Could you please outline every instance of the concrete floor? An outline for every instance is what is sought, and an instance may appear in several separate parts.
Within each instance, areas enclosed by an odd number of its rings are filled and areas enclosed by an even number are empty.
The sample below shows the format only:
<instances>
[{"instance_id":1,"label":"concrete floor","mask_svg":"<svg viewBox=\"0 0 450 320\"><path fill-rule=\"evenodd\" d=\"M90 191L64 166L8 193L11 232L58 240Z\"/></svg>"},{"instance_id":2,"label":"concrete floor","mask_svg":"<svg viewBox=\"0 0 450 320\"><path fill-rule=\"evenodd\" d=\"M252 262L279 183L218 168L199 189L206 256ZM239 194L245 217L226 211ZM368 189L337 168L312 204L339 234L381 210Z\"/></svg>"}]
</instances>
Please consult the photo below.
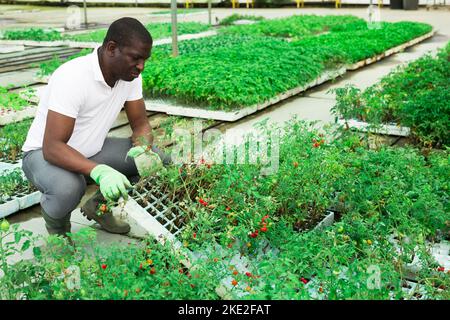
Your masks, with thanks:
<instances>
[{"instance_id":1,"label":"concrete floor","mask_svg":"<svg viewBox=\"0 0 450 320\"><path fill-rule=\"evenodd\" d=\"M437 35L401 53L394 55L374 64L346 74L341 78L332 83L328 83L307 91L305 94L291 98L264 111L241 120L231 126L235 129L239 129L243 132L247 132L252 129L254 124L269 117L269 122L281 123L295 116L309 120L319 120L322 125L333 121L334 117L329 113L335 102L333 94L328 93L328 89L342 86L348 83L352 83L362 88L368 87L397 67L417 58L430 51L434 51L443 46L450 40L450 22L448 9L408 11L391 10L384 7L381 11L381 18L385 21L398 21L407 20L425 22L434 26L438 31ZM15 27L34 26L46 26L63 27L67 14L64 8L32 7L41 11L33 12L7 13L14 8L9 5L0 5L0 29ZM216 16L220 19L233 13L260 15L271 18L300 14L349 14L366 18L366 8L344 8L340 9L326 8L311 8L299 9L289 8L287 9L213 9L213 22ZM117 18L124 16L132 16L140 19L144 22L155 21L169 21L168 18L150 18L146 15L151 12L161 10L156 8L89 8L89 21L107 24ZM29 209L19 212L8 217L9 223L19 223L24 228L39 234L46 234L43 221L40 215L40 207L37 205ZM94 225L81 216L79 210L75 210L72 216L73 231L77 231L80 227ZM130 238L114 235L98 230L99 241L103 242L132 241ZM181 21L196 21L207 22L207 14L184 17ZM116 136L129 135L129 129L123 129L110 134ZM82 203L95 191L96 187L92 185L88 189ZM0 76L0 83L10 80Z\"/></svg>"}]
</instances>

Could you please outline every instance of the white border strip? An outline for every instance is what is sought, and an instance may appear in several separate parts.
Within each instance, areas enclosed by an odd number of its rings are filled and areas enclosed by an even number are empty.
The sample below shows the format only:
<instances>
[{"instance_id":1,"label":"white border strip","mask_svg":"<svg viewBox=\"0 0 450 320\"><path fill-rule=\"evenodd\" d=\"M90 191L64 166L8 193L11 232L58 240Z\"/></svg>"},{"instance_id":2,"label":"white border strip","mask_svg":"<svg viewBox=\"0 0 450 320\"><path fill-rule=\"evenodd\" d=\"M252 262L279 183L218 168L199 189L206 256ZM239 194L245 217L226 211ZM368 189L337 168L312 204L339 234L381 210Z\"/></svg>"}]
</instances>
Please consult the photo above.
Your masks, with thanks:
<instances>
[{"instance_id":1,"label":"white border strip","mask_svg":"<svg viewBox=\"0 0 450 320\"><path fill-rule=\"evenodd\" d=\"M369 123L356 120L352 119L349 120L339 119L337 123L344 126L348 125L349 128L352 128L362 132L367 132L379 134L408 137L410 134L410 128L393 125L383 124L379 128Z\"/></svg>"},{"instance_id":2,"label":"white border strip","mask_svg":"<svg viewBox=\"0 0 450 320\"><path fill-rule=\"evenodd\" d=\"M208 13L207 9L196 12L181 13L177 13L177 16L180 17L191 16L198 15L202 15ZM159 18L157 17L166 18L171 16L170 12L167 13L161 13L159 14L151 13L147 15L148 17Z\"/></svg>"}]
</instances>

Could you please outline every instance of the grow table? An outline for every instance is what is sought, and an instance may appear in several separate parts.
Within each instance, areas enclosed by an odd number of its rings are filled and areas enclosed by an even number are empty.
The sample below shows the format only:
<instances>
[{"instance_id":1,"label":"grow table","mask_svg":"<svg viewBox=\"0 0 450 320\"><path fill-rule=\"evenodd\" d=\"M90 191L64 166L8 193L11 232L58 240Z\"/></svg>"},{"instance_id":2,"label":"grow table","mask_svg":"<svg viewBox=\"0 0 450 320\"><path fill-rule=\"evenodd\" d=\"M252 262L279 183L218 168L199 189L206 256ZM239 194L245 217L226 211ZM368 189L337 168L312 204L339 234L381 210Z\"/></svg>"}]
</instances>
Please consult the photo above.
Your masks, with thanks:
<instances>
[{"instance_id":1,"label":"grow table","mask_svg":"<svg viewBox=\"0 0 450 320\"><path fill-rule=\"evenodd\" d=\"M230 111L210 110L193 106L185 105L176 103L174 99L150 99L146 100L146 106L147 110L152 111L164 112L170 115L174 115L226 121L235 121L268 107L288 98L298 94L308 89L334 79L342 75L348 70L356 70L405 49L433 36L436 32L435 29L428 33L400 45L387 50L381 54L360 61L335 70L327 70L320 76L306 85L297 87L280 94L269 100L263 103Z\"/></svg>"}]
</instances>

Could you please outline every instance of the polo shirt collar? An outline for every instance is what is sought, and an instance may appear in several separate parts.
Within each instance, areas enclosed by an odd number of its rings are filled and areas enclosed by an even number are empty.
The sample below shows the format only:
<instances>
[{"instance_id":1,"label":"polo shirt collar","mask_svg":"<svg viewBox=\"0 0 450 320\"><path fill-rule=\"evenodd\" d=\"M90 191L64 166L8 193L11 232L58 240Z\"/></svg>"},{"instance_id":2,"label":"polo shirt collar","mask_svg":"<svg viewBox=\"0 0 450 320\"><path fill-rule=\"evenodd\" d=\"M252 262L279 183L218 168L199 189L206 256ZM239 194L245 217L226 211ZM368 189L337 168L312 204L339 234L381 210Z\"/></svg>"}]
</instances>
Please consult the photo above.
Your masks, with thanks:
<instances>
[{"instance_id":1,"label":"polo shirt collar","mask_svg":"<svg viewBox=\"0 0 450 320\"><path fill-rule=\"evenodd\" d=\"M106 86L109 88L111 88L106 82L104 78L99 64L98 51L98 50L100 46L97 46L92 53L92 63L94 76L94 80L101 82Z\"/></svg>"}]
</instances>

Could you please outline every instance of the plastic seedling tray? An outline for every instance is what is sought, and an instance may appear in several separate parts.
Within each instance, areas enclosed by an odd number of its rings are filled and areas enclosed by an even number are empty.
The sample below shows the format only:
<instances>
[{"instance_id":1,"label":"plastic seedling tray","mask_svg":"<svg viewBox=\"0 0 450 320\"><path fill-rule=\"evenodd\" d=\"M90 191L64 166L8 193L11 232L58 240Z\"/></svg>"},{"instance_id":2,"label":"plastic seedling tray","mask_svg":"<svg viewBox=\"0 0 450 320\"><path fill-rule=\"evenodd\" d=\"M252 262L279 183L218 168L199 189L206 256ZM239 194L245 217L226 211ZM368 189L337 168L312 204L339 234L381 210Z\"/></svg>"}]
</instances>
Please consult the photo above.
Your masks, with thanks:
<instances>
[{"instance_id":1,"label":"plastic seedling tray","mask_svg":"<svg viewBox=\"0 0 450 320\"><path fill-rule=\"evenodd\" d=\"M409 47L410 47L431 37L437 32L437 30L433 30L426 34L411 40L398 46L391 48L380 54L357 62L353 64L347 65L347 70L356 70L364 66L371 64L391 55L402 51Z\"/></svg>"},{"instance_id":2,"label":"plastic seedling tray","mask_svg":"<svg viewBox=\"0 0 450 320\"><path fill-rule=\"evenodd\" d=\"M410 134L410 128L398 126L394 124L384 124L379 126L375 126L369 123L352 119L348 120L340 119L336 122L340 125L344 125L344 126L348 125L348 127L362 132L367 132L379 134L408 137Z\"/></svg>"},{"instance_id":3,"label":"plastic seedling tray","mask_svg":"<svg viewBox=\"0 0 450 320\"><path fill-rule=\"evenodd\" d=\"M157 221L174 236L177 236L181 231L187 214L181 209L180 205L176 201L172 201L167 194L162 193L157 187L149 184L138 192L133 189L133 197L141 207Z\"/></svg>"},{"instance_id":4,"label":"plastic seedling tray","mask_svg":"<svg viewBox=\"0 0 450 320\"><path fill-rule=\"evenodd\" d=\"M21 210L25 209L34 205L40 202L41 194L39 191L35 191L29 194L21 193L12 196L4 201L0 205L0 218L2 218Z\"/></svg>"},{"instance_id":5,"label":"plastic seedling tray","mask_svg":"<svg viewBox=\"0 0 450 320\"><path fill-rule=\"evenodd\" d=\"M2 218L21 210L25 209L36 204L40 202L41 194L40 192L35 190L17 192L12 195L8 195L6 198L4 195L0 196L0 218ZM0 175L6 172L17 168L21 168L22 162L21 158L14 163L10 163L0 162ZM26 180L26 178L23 172L21 173Z\"/></svg>"},{"instance_id":6,"label":"plastic seedling tray","mask_svg":"<svg viewBox=\"0 0 450 320\"><path fill-rule=\"evenodd\" d=\"M13 163L4 162L0 162L0 175L2 175L4 171L6 171L13 170L22 166L22 161L20 158L17 162Z\"/></svg>"},{"instance_id":7,"label":"plastic seedling tray","mask_svg":"<svg viewBox=\"0 0 450 320\"><path fill-rule=\"evenodd\" d=\"M164 112L170 115L184 116L225 121L235 121L258 111L266 108L290 97L298 94L308 89L321 84L325 82L336 78L342 75L347 71L344 67L339 69L326 71L320 76L314 80L306 84L287 91L263 103L233 111L223 111L209 110L201 108L190 107L190 106L173 103L168 100L155 100L157 99L146 100L146 107L148 111Z\"/></svg>"},{"instance_id":8,"label":"plastic seedling tray","mask_svg":"<svg viewBox=\"0 0 450 320\"><path fill-rule=\"evenodd\" d=\"M0 158L0 163L3 165L1 166L9 164L10 165L15 165L19 164L20 167L21 165L21 160L22 162L21 156L22 158L22 153L18 154L20 155L17 155L15 160L14 161L6 158Z\"/></svg>"},{"instance_id":9,"label":"plastic seedling tray","mask_svg":"<svg viewBox=\"0 0 450 320\"><path fill-rule=\"evenodd\" d=\"M20 110L6 109L0 108L0 125L5 125L23 120L27 118L35 117L34 116L37 110L36 106L34 106L30 105Z\"/></svg>"},{"instance_id":10,"label":"plastic seedling tray","mask_svg":"<svg viewBox=\"0 0 450 320\"><path fill-rule=\"evenodd\" d=\"M335 219L335 213L331 211L327 211L326 216L315 226L314 230L322 230L325 228L330 226L334 223Z\"/></svg>"}]
</instances>

